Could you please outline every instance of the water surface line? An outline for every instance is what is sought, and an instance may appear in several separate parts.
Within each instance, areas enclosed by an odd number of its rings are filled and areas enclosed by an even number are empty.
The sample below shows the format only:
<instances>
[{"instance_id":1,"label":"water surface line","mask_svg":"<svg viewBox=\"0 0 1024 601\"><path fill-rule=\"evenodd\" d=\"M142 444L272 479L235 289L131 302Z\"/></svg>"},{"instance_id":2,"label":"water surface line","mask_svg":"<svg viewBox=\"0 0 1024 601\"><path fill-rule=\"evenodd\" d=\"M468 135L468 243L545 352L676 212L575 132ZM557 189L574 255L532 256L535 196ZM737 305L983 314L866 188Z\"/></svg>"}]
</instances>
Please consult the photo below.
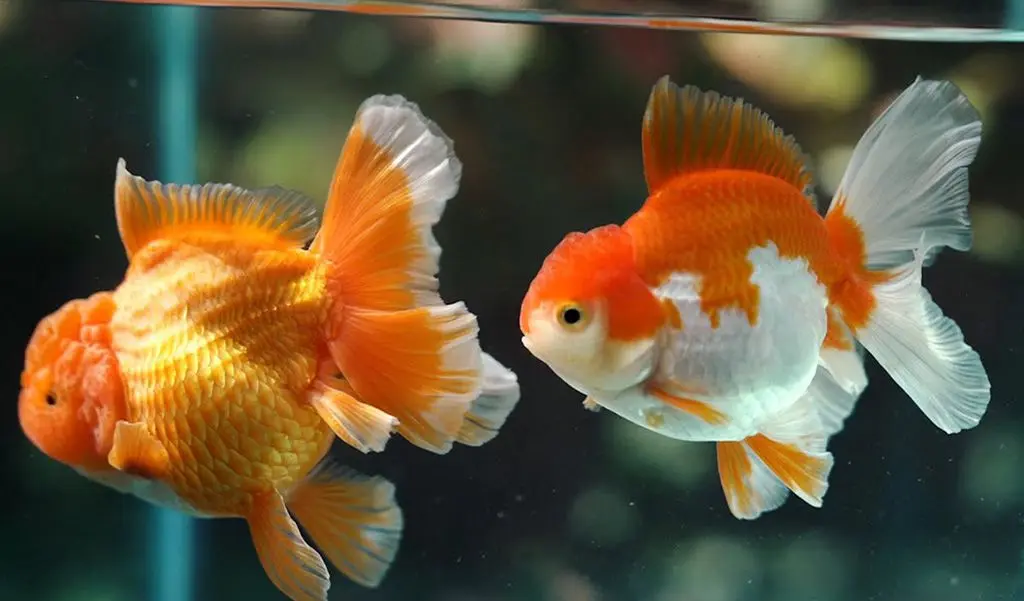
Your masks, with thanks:
<instances>
[{"instance_id":1,"label":"water surface line","mask_svg":"<svg viewBox=\"0 0 1024 601\"><path fill-rule=\"evenodd\" d=\"M249 8L329 11L394 16L507 23L538 24L596 25L656 29L673 29L693 31L750 33L927 42L980 43L985 42L1024 42L1024 31L1013 11L1020 10L1020 0L1016 0L1007 15L1003 26L983 27L962 27L922 21L864 21L848 20L828 22L802 21L797 20L774 22L745 18L704 17L684 14L637 14L507 8L393 0L362 1L354 0L95 0L99 1L138 4L181 5L226 8Z\"/></svg>"}]
</instances>

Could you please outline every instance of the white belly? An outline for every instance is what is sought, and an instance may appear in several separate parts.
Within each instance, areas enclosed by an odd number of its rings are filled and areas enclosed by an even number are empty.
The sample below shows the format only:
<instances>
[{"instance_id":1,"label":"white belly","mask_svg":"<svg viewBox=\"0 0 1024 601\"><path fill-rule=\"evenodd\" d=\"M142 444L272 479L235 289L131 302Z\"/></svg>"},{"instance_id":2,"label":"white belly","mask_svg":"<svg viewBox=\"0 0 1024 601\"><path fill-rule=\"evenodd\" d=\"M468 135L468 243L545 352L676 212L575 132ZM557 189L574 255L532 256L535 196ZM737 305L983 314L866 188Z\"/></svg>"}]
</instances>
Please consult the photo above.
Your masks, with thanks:
<instances>
[{"instance_id":1,"label":"white belly","mask_svg":"<svg viewBox=\"0 0 1024 601\"><path fill-rule=\"evenodd\" d=\"M642 386L624 393L613 399L599 399L604 406L635 423L668 436L685 440L738 440L755 433L766 418L786 409L805 392L816 372L819 355L827 330L827 293L803 259L782 258L773 244L752 250L747 255L754 268L751 280L759 289L759 308L756 323L750 323L745 312L737 308L719 311L720 323L715 329L701 307L698 276L679 273L657 291L658 295L672 301L679 310L684 328L666 337L658 369L650 382L673 380L682 385L688 399L703 402L728 417L728 424L712 425L676 409L645 393Z\"/></svg>"}]
</instances>

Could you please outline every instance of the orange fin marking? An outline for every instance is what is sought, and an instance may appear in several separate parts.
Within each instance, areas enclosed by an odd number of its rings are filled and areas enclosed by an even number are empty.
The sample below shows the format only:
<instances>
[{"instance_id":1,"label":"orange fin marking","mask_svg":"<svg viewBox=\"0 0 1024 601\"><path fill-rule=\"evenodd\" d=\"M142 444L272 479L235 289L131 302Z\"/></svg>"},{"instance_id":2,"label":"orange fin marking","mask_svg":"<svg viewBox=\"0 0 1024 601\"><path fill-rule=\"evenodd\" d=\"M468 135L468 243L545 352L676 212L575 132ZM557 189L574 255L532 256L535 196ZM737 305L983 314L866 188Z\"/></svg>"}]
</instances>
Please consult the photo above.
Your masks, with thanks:
<instances>
[{"instance_id":1,"label":"orange fin marking","mask_svg":"<svg viewBox=\"0 0 1024 601\"><path fill-rule=\"evenodd\" d=\"M647 393L668 404L694 416L711 425L723 425L728 423L728 417L723 413L711 406L703 402L677 396L664 390L657 386L653 385L647 388Z\"/></svg>"},{"instance_id":2,"label":"orange fin marking","mask_svg":"<svg viewBox=\"0 0 1024 601\"><path fill-rule=\"evenodd\" d=\"M123 472L149 479L161 479L166 475L170 467L168 454L164 446L148 432L142 423L132 423L121 420L115 426L112 447L108 455L108 461L111 466Z\"/></svg>"},{"instance_id":3,"label":"orange fin marking","mask_svg":"<svg viewBox=\"0 0 1024 601\"><path fill-rule=\"evenodd\" d=\"M748 515L752 513L752 508L757 500L754 496L755 493L746 486L746 482L752 473L752 465L750 459L740 442L717 442L716 446L717 454L717 462L722 486L734 514Z\"/></svg>"},{"instance_id":4,"label":"orange fin marking","mask_svg":"<svg viewBox=\"0 0 1024 601\"><path fill-rule=\"evenodd\" d=\"M293 601L326 601L330 583L327 568L321 556L304 541L296 523L291 517L280 494L274 491L256 497L247 520L255 549L267 575L277 588Z\"/></svg>"},{"instance_id":5,"label":"orange fin marking","mask_svg":"<svg viewBox=\"0 0 1024 601\"><path fill-rule=\"evenodd\" d=\"M595 400L590 396L586 396L582 402L584 409L594 412L599 412L603 407Z\"/></svg>"},{"instance_id":6,"label":"orange fin marking","mask_svg":"<svg viewBox=\"0 0 1024 601\"><path fill-rule=\"evenodd\" d=\"M313 383L308 399L311 405L340 439L361 452L382 452L387 442L398 423L397 418L359 400L347 382L338 378L322 376Z\"/></svg>"},{"instance_id":7,"label":"orange fin marking","mask_svg":"<svg viewBox=\"0 0 1024 601\"><path fill-rule=\"evenodd\" d=\"M326 459L288 496L287 505L314 543L335 567L358 584L368 587L378 587L397 554L403 527L403 515L395 501L393 484L382 478L365 476Z\"/></svg>"},{"instance_id":8,"label":"orange fin marking","mask_svg":"<svg viewBox=\"0 0 1024 601\"><path fill-rule=\"evenodd\" d=\"M359 397L365 402L398 419L398 432L413 444L438 453L447 453L458 435L471 405L481 392L481 351L476 340L478 329L475 317L460 304L395 312L365 311L350 307L344 314L344 320L329 345L334 359Z\"/></svg>"},{"instance_id":9,"label":"orange fin marking","mask_svg":"<svg viewBox=\"0 0 1024 601\"><path fill-rule=\"evenodd\" d=\"M703 91L688 85L680 88L665 75L653 87L643 119L642 142L645 175L650 193L655 194L675 178L691 173L715 170L733 170L757 172L778 178L803 191L811 203L815 204L812 176L807 167L807 160L793 138L784 134L763 112L742 100L722 96L713 91Z\"/></svg>"},{"instance_id":10,"label":"orange fin marking","mask_svg":"<svg viewBox=\"0 0 1024 601\"><path fill-rule=\"evenodd\" d=\"M718 466L721 483L731 514L740 519L755 519L763 513L780 507L789 496L789 489L762 463L754 459L752 453L745 441L727 441L716 443Z\"/></svg>"},{"instance_id":11,"label":"orange fin marking","mask_svg":"<svg viewBox=\"0 0 1024 601\"><path fill-rule=\"evenodd\" d=\"M746 444L777 477L791 490L802 493L811 499L816 501L819 506L827 488L827 477L832 464L824 458L809 456L794 445L771 440L763 435L759 434L745 439Z\"/></svg>"},{"instance_id":12,"label":"orange fin marking","mask_svg":"<svg viewBox=\"0 0 1024 601\"><path fill-rule=\"evenodd\" d=\"M127 171L124 160L120 159L117 165L115 187L115 208L119 232L129 259L140 249L156 239L178 239L198 234L232 237L274 247L301 247L315 235L318 225L318 212L316 204L303 194L276 186L252 190L244 189L230 184L178 185L146 180Z\"/></svg>"}]
</instances>

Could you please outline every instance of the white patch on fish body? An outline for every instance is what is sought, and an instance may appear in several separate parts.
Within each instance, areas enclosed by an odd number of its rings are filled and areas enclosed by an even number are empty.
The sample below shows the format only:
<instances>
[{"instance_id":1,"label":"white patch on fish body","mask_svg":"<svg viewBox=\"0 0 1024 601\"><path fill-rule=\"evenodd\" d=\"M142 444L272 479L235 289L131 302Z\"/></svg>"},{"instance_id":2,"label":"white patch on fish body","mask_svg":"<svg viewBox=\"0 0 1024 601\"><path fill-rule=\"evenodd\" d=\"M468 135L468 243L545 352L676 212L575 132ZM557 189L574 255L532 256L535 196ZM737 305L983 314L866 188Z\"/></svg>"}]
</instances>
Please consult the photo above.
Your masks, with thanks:
<instances>
[{"instance_id":1,"label":"white patch on fish body","mask_svg":"<svg viewBox=\"0 0 1024 601\"><path fill-rule=\"evenodd\" d=\"M699 276L687 273L675 274L654 292L660 297L674 302L684 326L680 331L667 331L659 362L659 369L646 385L671 381L681 385L686 398L704 403L727 416L727 424L709 424L690 413L669 405L646 393L642 384L611 398L595 396L599 404L641 426L677 439L696 441L740 440L759 431L758 427L767 417L777 414L796 402L807 389L818 367L820 351L827 331L827 292L803 258L782 258L773 242L765 246L752 248L747 256L753 267L751 282L760 288L757 321L751 325L743 309L730 308L719 311L719 326L714 328L701 306Z\"/></svg>"}]
</instances>

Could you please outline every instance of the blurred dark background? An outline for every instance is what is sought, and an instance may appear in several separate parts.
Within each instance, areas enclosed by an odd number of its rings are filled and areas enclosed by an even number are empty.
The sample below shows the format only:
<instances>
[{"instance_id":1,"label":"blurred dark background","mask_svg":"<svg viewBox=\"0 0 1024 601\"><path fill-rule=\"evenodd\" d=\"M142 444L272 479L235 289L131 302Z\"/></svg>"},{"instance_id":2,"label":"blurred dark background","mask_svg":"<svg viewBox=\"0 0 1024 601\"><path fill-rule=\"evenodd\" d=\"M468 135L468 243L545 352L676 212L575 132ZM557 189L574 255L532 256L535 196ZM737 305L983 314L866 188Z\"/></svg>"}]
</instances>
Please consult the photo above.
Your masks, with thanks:
<instances>
[{"instance_id":1,"label":"blurred dark background","mask_svg":"<svg viewBox=\"0 0 1024 601\"><path fill-rule=\"evenodd\" d=\"M357 468L395 481L407 526L398 559L379 590L364 590L334 574L331 598L364 601L746 601L950 601L1024 599L1024 442L1020 340L1024 330L1024 174L1024 46L915 43L572 27L537 27L298 12L217 9L202 11L200 45L199 178L255 187L278 182L321 199L358 102L375 93L400 93L417 102L452 137L465 166L462 186L436 232L443 248L441 283L445 299L464 299L480 318L484 348L520 374L523 397L499 438L481 448L459 447L443 457L420 450L396 437L383 455L363 456L337 444L336 452ZM925 276L926 286L982 356L994 386L990 410L979 428L951 437L935 429L872 359L867 361L871 384L843 432L830 444L837 461L823 509L813 509L797 499L751 523L734 520L724 503L711 446L662 439L609 414L583 411L580 397L521 347L517 321L519 302L544 257L566 232L624 220L644 199L639 123L651 85L661 76L746 98L762 108L813 157L825 205L860 134L883 106L917 76L951 79L965 90L984 117L983 142L970 176L976 244L970 253L945 252ZM25 342L39 319L67 300L116 286L127 264L116 232L111 194L117 157L142 177L157 178L156 63L152 7L86 2L0 1L0 316L0 389L9 401L0 434L0 601L145 601L149 546L146 505L88 481L37 452L22 435L15 410ZM281 598L264 576L242 520L199 523L196 601L269 601ZM757 3L757 15L829 14L940 15L967 23L997 23L1005 7L995 2L777 0ZM577 8L630 10L627 0L559 3ZM752 12L747 1L704 2L720 14Z\"/></svg>"}]
</instances>

